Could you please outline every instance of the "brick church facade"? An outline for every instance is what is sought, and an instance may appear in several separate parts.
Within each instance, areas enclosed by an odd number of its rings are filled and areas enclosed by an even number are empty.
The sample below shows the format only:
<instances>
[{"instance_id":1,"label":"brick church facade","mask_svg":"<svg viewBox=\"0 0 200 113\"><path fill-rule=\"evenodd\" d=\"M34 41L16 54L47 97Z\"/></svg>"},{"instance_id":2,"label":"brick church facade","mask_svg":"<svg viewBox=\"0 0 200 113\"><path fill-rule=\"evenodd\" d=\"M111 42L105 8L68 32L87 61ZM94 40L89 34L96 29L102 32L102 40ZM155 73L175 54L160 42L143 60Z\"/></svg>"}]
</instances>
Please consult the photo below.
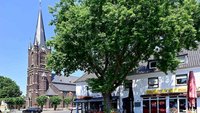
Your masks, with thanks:
<instances>
[{"instance_id":1,"label":"brick church facade","mask_svg":"<svg viewBox=\"0 0 200 113\"><path fill-rule=\"evenodd\" d=\"M75 90L76 84L75 86L74 81L78 78L73 76L66 77L62 76L58 76L54 74L51 73L51 70L46 69L46 61L45 59L48 53L49 55L51 51L46 45L46 40L44 26L42 14L41 6L40 6L37 23L35 35L33 44L30 44L29 48L28 49L28 56L27 83L26 102L27 107L33 106L37 106L36 98L39 96L43 95L50 96L60 96L60 97L63 101L67 96L71 96L75 95ZM48 100L47 103L45 107L49 108L51 106ZM65 107L64 102L62 101L59 107Z\"/></svg>"}]
</instances>

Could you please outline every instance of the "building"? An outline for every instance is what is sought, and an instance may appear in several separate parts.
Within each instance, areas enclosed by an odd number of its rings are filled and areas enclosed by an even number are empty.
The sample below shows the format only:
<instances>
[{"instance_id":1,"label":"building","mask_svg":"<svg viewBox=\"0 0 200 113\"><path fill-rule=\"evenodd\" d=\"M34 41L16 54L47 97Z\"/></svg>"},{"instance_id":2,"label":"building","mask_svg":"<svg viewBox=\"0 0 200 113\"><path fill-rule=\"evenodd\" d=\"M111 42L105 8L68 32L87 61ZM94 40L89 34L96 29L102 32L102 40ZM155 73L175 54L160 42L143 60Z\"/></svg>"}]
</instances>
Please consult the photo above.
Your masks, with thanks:
<instances>
[{"instance_id":1,"label":"building","mask_svg":"<svg viewBox=\"0 0 200 113\"><path fill-rule=\"evenodd\" d=\"M96 78L95 74L89 73L91 74L86 73L85 74L75 81L76 85L76 98L74 102L75 102L77 106L81 106L83 112L88 111L88 110L92 112L102 111L103 110L102 105L103 107L103 101L102 94L97 92L95 93L88 89L88 85L86 81L87 79L92 78ZM113 108L122 112L124 110L125 112L125 109L127 113L132 113L130 112L134 110L130 108L134 107L132 106L134 105L130 103L133 103L132 86L131 81L130 83L125 86L125 85L120 86L111 94L112 98L112 108Z\"/></svg>"},{"instance_id":2,"label":"building","mask_svg":"<svg viewBox=\"0 0 200 113\"><path fill-rule=\"evenodd\" d=\"M46 40L44 27L42 13L41 6L40 6L37 23L35 35L33 44L30 44L29 48L28 49L28 66L27 75L28 73L27 80L27 86L26 103L27 107L31 106L35 106L37 105L36 98L41 95L54 96L56 95L61 97L63 99L67 96L73 96L75 93L75 86L74 82L77 78L78 77L70 76L71 77L58 76L54 74L51 73L51 70L46 69L46 63L45 59L47 55L52 51L48 48L46 44ZM64 104L62 100L60 107L64 107ZM45 107L50 107L49 100L47 104Z\"/></svg>"},{"instance_id":3,"label":"building","mask_svg":"<svg viewBox=\"0 0 200 113\"><path fill-rule=\"evenodd\" d=\"M136 73L132 74L130 74L132 75L127 77L127 79L132 80L132 84L134 99L134 109L135 113L172 113L170 112L184 113L186 112L188 108L187 95L187 83L190 70L191 71L193 71L195 76L197 91L197 95L198 97L196 101L196 106L198 106L193 109L196 109L198 113L200 113L200 59L200 48L198 48L198 49L194 51L190 51L184 50L177 56L181 63L177 69L174 73L168 72L167 75L164 73L156 69L156 65L151 63L156 63L155 61L151 60L146 64L141 64Z\"/></svg>"},{"instance_id":4,"label":"building","mask_svg":"<svg viewBox=\"0 0 200 113\"><path fill-rule=\"evenodd\" d=\"M181 63L177 69L174 73L168 72L167 75L163 72L159 71L156 67L156 61L152 59L145 63L141 63L137 70L129 75L126 79L131 81L129 85L125 86L120 86L113 92L112 96L118 96L117 103L117 109L122 112L123 110L127 113L132 113L133 110L136 113L184 113L188 110L187 91L187 82L189 74L189 71L193 71L195 76L197 88L197 95L198 97L196 101L196 106L198 107L193 108L199 113L200 113L200 55L200 47L196 50L192 51L183 50L177 57ZM101 98L103 96L99 93L93 93L87 89L87 85L86 80L89 78L93 78L97 77L93 74L88 74L86 73L76 81L77 87L76 85L76 90L77 100L74 101L81 104L85 110L87 107L84 108L85 105L86 107L88 102L91 108L91 102L97 98ZM84 98L86 96L90 96L90 99ZM97 100L100 102L99 105L101 104L103 100Z\"/></svg>"}]
</instances>

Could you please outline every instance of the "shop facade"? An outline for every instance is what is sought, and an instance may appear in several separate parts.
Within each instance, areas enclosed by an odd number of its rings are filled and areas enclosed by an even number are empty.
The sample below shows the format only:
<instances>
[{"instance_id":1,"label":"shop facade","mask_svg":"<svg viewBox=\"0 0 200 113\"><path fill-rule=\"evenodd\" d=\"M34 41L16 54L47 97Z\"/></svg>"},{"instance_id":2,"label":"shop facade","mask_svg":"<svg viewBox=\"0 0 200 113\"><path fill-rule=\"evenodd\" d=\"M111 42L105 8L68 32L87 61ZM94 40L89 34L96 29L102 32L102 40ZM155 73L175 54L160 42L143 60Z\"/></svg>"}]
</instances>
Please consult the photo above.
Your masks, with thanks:
<instances>
[{"instance_id":1,"label":"shop facade","mask_svg":"<svg viewBox=\"0 0 200 113\"><path fill-rule=\"evenodd\" d=\"M156 60L152 59L144 63L141 62L138 67L134 72L129 74L126 79L131 81L131 85L127 88L126 86L120 86L113 92L112 96L118 96L117 105L117 109L122 113L180 113L186 113L190 108L188 104L187 93L187 83L189 76L189 71L193 71L195 77L197 92L197 97L195 102L196 106L195 109L197 113L200 113L200 45L197 50L193 51L183 50L177 55L177 59L181 62L180 63L176 71L170 72L165 73L158 70L156 66ZM96 78L95 74L88 74L86 73L76 81L76 97L83 96L90 96L94 98L103 96L99 93L93 93L88 90L86 80L89 78Z\"/></svg>"},{"instance_id":2,"label":"shop facade","mask_svg":"<svg viewBox=\"0 0 200 113\"><path fill-rule=\"evenodd\" d=\"M137 113L187 113L187 110L190 109L188 104L187 97L187 83L189 72L189 71L193 71L195 76L197 91L198 96L196 100L196 106L194 109L198 112L196 113L200 113L200 67L195 67L191 68L186 68L178 69L176 72L172 73L168 72L167 76L165 73L161 72L155 72L139 74L134 74L133 76L129 76L128 79L133 81L132 85L133 89L134 101L134 112Z\"/></svg>"},{"instance_id":3,"label":"shop facade","mask_svg":"<svg viewBox=\"0 0 200 113\"><path fill-rule=\"evenodd\" d=\"M101 113L103 109L103 98L101 93L90 92L92 91L90 89L89 91L88 85L86 82L87 79L89 78L93 78L96 76L93 74L88 74L86 73L76 81L76 98L74 101L74 102L78 109L80 106L81 110L80 109L81 113L85 111L99 112ZM130 80L130 83L125 87L124 85L117 87L115 91L111 94L112 102L112 108L118 111L125 113L133 113L133 101L132 84L132 80Z\"/></svg>"}]
</instances>

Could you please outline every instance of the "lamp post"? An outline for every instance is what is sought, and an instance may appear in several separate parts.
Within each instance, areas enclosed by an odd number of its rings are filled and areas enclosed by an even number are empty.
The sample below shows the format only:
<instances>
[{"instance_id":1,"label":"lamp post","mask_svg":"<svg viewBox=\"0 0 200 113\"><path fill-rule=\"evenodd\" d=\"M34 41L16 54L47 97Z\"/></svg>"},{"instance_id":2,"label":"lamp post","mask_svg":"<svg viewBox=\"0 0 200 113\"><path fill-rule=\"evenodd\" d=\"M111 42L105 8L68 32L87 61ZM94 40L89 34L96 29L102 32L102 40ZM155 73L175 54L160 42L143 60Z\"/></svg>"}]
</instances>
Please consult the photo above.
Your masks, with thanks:
<instances>
[{"instance_id":1,"label":"lamp post","mask_svg":"<svg viewBox=\"0 0 200 113\"><path fill-rule=\"evenodd\" d=\"M87 94L88 97L89 95L89 88L90 87L86 86Z\"/></svg>"},{"instance_id":2,"label":"lamp post","mask_svg":"<svg viewBox=\"0 0 200 113\"><path fill-rule=\"evenodd\" d=\"M87 98L89 95L89 88L90 87L86 86L87 94ZM88 112L88 101L87 99L86 108L86 113Z\"/></svg>"}]
</instances>

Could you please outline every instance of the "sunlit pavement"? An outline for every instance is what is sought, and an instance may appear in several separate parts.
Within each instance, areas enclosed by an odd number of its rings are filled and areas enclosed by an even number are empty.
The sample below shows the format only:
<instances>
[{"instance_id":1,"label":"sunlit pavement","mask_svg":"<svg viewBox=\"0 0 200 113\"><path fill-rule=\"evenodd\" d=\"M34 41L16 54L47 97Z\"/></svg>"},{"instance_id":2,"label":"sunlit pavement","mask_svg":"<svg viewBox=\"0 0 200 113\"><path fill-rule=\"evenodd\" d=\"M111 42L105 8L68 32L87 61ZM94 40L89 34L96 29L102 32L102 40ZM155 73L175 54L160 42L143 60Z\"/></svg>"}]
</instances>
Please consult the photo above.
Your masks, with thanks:
<instances>
[{"instance_id":1,"label":"sunlit pavement","mask_svg":"<svg viewBox=\"0 0 200 113\"><path fill-rule=\"evenodd\" d=\"M72 111L68 110L64 109L66 110L56 110L58 111L50 110L45 110L41 113L71 113L71 112ZM22 110L18 111L19 110L15 110L10 113L22 113ZM74 109L74 111L72 113L76 113Z\"/></svg>"}]
</instances>

